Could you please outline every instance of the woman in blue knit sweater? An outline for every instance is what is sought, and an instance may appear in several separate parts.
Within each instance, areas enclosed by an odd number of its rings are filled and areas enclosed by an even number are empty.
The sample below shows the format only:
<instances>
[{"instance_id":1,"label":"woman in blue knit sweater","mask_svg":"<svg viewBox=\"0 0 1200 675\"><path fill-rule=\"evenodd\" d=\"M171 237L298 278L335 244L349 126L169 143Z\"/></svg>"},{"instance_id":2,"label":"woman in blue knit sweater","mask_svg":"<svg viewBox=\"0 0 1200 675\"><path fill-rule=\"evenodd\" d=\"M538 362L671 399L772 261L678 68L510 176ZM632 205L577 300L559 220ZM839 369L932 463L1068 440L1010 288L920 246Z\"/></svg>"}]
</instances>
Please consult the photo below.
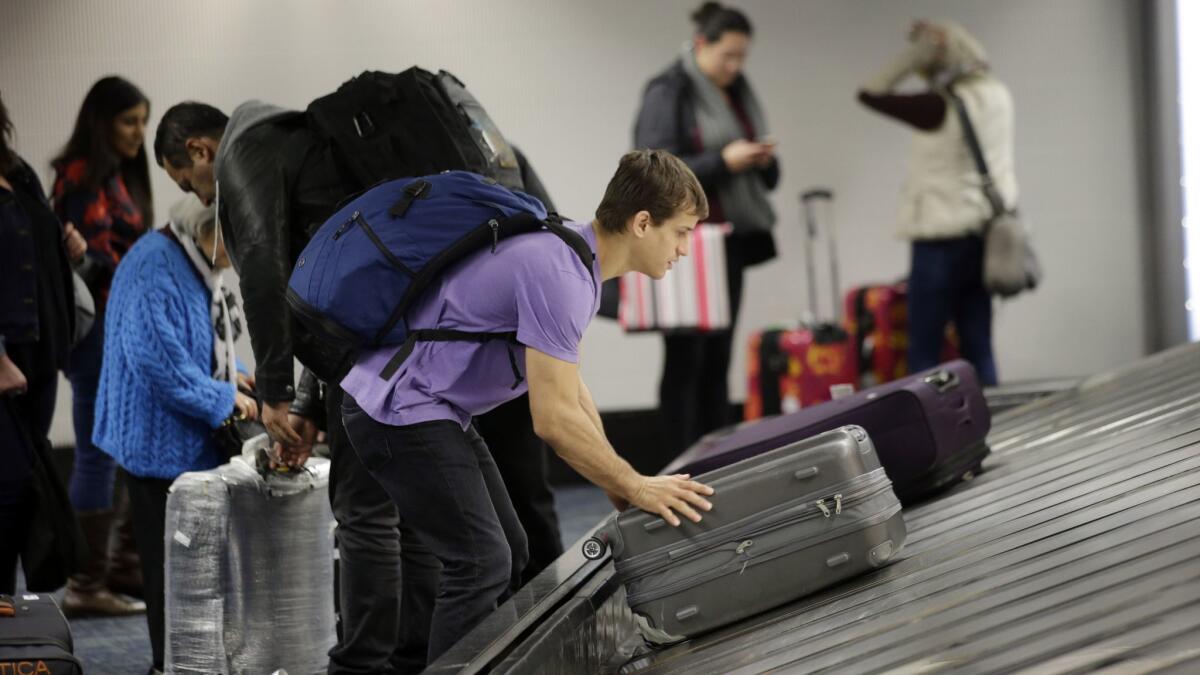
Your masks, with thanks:
<instances>
[{"instance_id":1,"label":"woman in blue knit sweater","mask_svg":"<svg viewBox=\"0 0 1200 675\"><path fill-rule=\"evenodd\" d=\"M219 235L213 211L191 195L172 209L170 225L144 236L132 247L116 270L108 301L103 356L93 441L131 475L129 490L145 586L147 613L155 670L163 669L163 550L167 491L174 479L184 472L212 469L224 461L212 440L212 430L236 412L253 419L258 414L254 400L239 391L239 367L232 347L241 326L231 295L224 289L220 274L230 263Z\"/></svg>"}]
</instances>

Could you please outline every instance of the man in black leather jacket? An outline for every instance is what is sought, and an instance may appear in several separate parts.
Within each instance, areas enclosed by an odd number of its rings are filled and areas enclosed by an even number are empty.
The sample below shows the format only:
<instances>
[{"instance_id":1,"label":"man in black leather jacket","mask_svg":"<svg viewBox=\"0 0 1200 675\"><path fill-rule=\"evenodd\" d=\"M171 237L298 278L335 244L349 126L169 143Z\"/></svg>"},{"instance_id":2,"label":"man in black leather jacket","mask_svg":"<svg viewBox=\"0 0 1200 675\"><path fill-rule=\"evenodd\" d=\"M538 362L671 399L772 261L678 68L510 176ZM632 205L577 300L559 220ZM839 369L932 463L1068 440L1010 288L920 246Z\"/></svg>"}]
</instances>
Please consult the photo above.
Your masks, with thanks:
<instances>
[{"instance_id":1,"label":"man in black leather jacket","mask_svg":"<svg viewBox=\"0 0 1200 675\"><path fill-rule=\"evenodd\" d=\"M308 458L319 425L326 428L332 456L330 498L339 529L341 641L331 652L329 673L398 672L421 669L426 654L407 649L400 638L415 625L427 626L434 598L414 597L407 582L419 574L438 575L437 562L421 546L404 545L404 613L400 613L400 542L404 531L391 500L360 463L345 434L340 417L342 392L338 384L353 362L353 347L327 343L292 321L284 296L293 265L311 236L349 192L326 143L307 129L304 114L253 101L240 105L229 118L205 103L184 102L168 110L160 123L155 142L156 160L185 192L194 192L205 204L216 202L221 231L240 279L244 310L256 363L256 385L262 401L263 419L284 463L296 465ZM527 397L485 415L490 447L503 448L496 458L530 541L533 558L526 577L549 564L563 551L546 474L544 446L533 433ZM545 199L541 184L522 162L530 193ZM307 368L295 387L293 356Z\"/></svg>"}]
</instances>

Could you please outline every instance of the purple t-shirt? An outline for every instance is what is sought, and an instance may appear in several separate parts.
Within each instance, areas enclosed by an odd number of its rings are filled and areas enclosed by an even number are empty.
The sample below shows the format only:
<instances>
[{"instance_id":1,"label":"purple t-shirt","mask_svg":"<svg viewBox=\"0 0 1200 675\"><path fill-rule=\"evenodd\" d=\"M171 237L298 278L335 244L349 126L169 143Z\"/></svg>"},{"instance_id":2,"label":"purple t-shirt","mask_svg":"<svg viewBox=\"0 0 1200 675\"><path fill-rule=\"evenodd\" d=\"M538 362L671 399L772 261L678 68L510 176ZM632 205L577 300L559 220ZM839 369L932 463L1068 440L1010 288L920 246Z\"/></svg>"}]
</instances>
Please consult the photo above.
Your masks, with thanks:
<instances>
[{"instance_id":1,"label":"purple t-shirt","mask_svg":"<svg viewBox=\"0 0 1200 675\"><path fill-rule=\"evenodd\" d=\"M513 389L515 379L509 353L510 347L524 378L526 345L555 358L574 363L578 361L578 348L585 329L599 309L599 262L589 270L573 249L551 232L535 232L501 240L493 253L490 248L472 255L447 270L409 311L409 329L436 328L478 332L516 332L520 346L501 341L485 343L461 342L419 342L391 379L381 379L380 372L401 347L390 346L361 354L341 385L366 413L378 422L399 426L434 420L456 420L466 429L473 415L482 414L527 392L527 381ZM584 237L592 251L596 251L596 237L591 224L566 222Z\"/></svg>"}]
</instances>

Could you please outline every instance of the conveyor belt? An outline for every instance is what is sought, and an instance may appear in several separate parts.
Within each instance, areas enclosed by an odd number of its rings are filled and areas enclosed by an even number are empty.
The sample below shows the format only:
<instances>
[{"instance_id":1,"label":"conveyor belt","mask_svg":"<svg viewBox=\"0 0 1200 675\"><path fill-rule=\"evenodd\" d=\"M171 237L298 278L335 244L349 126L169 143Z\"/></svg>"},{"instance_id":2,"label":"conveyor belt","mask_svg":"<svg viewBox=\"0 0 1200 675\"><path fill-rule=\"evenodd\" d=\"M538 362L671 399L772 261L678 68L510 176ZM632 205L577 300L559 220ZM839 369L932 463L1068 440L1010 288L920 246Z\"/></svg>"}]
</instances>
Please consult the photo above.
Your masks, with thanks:
<instances>
[{"instance_id":1,"label":"conveyor belt","mask_svg":"<svg viewBox=\"0 0 1200 675\"><path fill-rule=\"evenodd\" d=\"M931 673L1200 672L1200 376L1200 347L1190 344L1150 358L1131 367L1087 379L1075 387L996 416L989 439L993 452L980 476L933 501L905 510L910 536L897 563L792 604L665 650L648 651L637 636L622 594L606 561L588 563L574 550L499 613L435 665L435 669L504 672L749 673L767 672Z\"/></svg>"}]
</instances>

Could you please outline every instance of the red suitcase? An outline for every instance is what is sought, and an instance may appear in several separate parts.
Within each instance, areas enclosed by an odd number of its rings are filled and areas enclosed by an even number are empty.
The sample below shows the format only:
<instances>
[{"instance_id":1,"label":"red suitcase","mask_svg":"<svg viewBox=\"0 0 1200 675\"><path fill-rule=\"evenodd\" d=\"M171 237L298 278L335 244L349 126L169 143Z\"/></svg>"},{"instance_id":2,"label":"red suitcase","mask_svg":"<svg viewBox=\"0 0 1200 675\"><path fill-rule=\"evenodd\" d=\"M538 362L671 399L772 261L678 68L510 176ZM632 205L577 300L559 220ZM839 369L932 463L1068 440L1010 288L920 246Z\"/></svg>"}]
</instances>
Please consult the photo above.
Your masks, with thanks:
<instances>
[{"instance_id":1,"label":"red suitcase","mask_svg":"<svg viewBox=\"0 0 1200 675\"><path fill-rule=\"evenodd\" d=\"M766 330L751 336L748 363L749 388L745 408L745 420L789 412L830 400L837 385L854 387L856 376L856 353L848 334L835 326L823 325L814 329Z\"/></svg>"},{"instance_id":2,"label":"red suitcase","mask_svg":"<svg viewBox=\"0 0 1200 675\"><path fill-rule=\"evenodd\" d=\"M839 386L853 392L857 383L857 351L851 336L838 322L818 323L810 319L800 328L767 330L750 336L747 364L748 386L743 418L749 420L782 413L788 413L831 399ZM801 199L806 218L807 234L805 251L808 275L809 315L817 311L815 268L813 262L813 250L817 234L816 204L832 202L832 192L823 188L803 192ZM835 314L838 306L838 280L835 236L830 223L827 235Z\"/></svg>"},{"instance_id":3,"label":"red suitcase","mask_svg":"<svg viewBox=\"0 0 1200 675\"><path fill-rule=\"evenodd\" d=\"M907 362L908 337L907 322L907 285L904 280L893 284L861 286L850 290L845 296L844 311L847 330L854 340L860 387L866 388L905 377L909 374ZM941 360L947 362L960 358L956 336L951 326L948 330Z\"/></svg>"}]
</instances>

